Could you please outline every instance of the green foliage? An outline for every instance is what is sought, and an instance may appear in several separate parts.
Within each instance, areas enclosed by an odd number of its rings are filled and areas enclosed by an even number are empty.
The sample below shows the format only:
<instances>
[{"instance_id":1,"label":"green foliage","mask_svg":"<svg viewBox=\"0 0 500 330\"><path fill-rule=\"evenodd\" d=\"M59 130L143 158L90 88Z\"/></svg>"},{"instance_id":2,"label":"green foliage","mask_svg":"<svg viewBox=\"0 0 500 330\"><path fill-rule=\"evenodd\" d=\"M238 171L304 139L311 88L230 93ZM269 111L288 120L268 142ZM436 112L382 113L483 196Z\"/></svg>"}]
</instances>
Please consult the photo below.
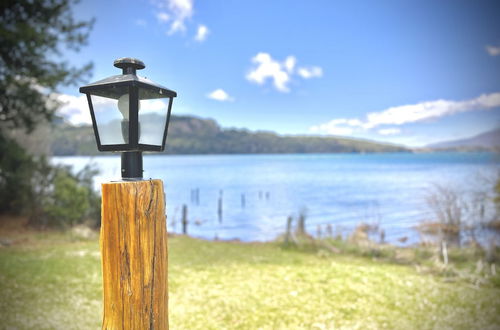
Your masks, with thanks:
<instances>
[{"instance_id":1,"label":"green foliage","mask_svg":"<svg viewBox=\"0 0 500 330\"><path fill-rule=\"evenodd\" d=\"M85 222L96 228L100 223L100 196L92 189L92 180L97 171L89 166L86 167L76 175L72 174L69 167L55 167L51 166L42 158L38 167L38 177L32 181L33 187L38 190L33 193L33 202L31 206L30 219L30 224L37 227L62 227L73 226L77 224Z\"/></svg>"},{"instance_id":2,"label":"green foliage","mask_svg":"<svg viewBox=\"0 0 500 330\"><path fill-rule=\"evenodd\" d=\"M95 191L93 187L94 181L94 177L99 174L99 170L91 165L87 165L79 172L78 172L75 178L79 185L87 190L87 200L89 205L86 211L85 216L86 221L94 228L100 228L101 212L101 196Z\"/></svg>"},{"instance_id":3,"label":"green foliage","mask_svg":"<svg viewBox=\"0 0 500 330\"><path fill-rule=\"evenodd\" d=\"M34 157L29 155L14 141L4 137L0 132L0 213L21 214L28 214L30 225L42 228L49 226L65 227L86 221L93 226L98 226L100 222L100 197L92 188L93 177L98 173L94 168L87 166L76 175L71 174L70 168L64 167L55 167L50 164L45 157Z\"/></svg>"},{"instance_id":4,"label":"green foliage","mask_svg":"<svg viewBox=\"0 0 500 330\"><path fill-rule=\"evenodd\" d=\"M50 194L53 188L53 184L55 172L56 169L49 164L44 157L37 160L33 157L31 161L34 165L32 171L28 177L23 179L29 181L31 189L29 202L23 208L24 213L28 214L29 220L29 224L37 227L44 228L49 225L49 220L45 211L46 206L51 202Z\"/></svg>"},{"instance_id":5,"label":"green foliage","mask_svg":"<svg viewBox=\"0 0 500 330\"><path fill-rule=\"evenodd\" d=\"M0 213L9 212L19 214L23 207L29 201L31 193L31 187L29 179L35 165L30 156L14 141L4 136L0 130Z\"/></svg>"},{"instance_id":6,"label":"green foliage","mask_svg":"<svg viewBox=\"0 0 500 330\"><path fill-rule=\"evenodd\" d=\"M79 185L77 180L71 176L67 170L61 170L59 169L56 174L53 182L54 186L53 190L51 194L52 202L45 206L45 212L50 219L61 227L67 224L70 225L74 225L82 221L89 206L88 197L89 190L83 186Z\"/></svg>"},{"instance_id":7,"label":"green foliage","mask_svg":"<svg viewBox=\"0 0 500 330\"><path fill-rule=\"evenodd\" d=\"M93 22L75 21L72 15L71 6L77 2L72 0L3 0L0 7L0 122L3 128L23 128L28 131L32 130L41 119L50 119L59 103L50 95L57 90L58 86L77 83L82 76L90 70L91 63L79 68L70 66L67 61L61 61L62 50L68 50L78 51L86 42Z\"/></svg>"}]
</instances>

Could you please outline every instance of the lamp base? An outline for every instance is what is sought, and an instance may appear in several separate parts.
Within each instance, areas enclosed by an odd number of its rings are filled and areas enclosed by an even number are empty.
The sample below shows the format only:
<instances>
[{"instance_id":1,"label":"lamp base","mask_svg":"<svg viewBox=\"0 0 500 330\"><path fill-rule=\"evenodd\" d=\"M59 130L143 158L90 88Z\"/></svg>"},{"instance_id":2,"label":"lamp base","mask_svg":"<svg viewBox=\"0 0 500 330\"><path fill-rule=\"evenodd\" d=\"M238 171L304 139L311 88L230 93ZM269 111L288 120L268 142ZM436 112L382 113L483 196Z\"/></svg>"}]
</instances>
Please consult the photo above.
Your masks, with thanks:
<instances>
[{"instance_id":1,"label":"lamp base","mask_svg":"<svg viewBox=\"0 0 500 330\"><path fill-rule=\"evenodd\" d=\"M143 167L142 152L136 152L123 152L121 155L121 172L123 180L133 181L138 180L142 180L143 176Z\"/></svg>"}]
</instances>

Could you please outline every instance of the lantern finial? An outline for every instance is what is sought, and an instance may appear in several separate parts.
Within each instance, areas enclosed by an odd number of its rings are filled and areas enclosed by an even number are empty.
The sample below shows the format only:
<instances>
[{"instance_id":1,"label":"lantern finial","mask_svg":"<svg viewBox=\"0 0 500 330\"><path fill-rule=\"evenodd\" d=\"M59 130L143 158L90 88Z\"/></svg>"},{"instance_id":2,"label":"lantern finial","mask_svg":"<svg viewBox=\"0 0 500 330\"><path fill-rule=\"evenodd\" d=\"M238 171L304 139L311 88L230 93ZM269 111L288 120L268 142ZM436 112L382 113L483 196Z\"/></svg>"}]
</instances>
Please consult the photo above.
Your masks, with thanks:
<instances>
[{"instance_id":1,"label":"lantern finial","mask_svg":"<svg viewBox=\"0 0 500 330\"><path fill-rule=\"evenodd\" d=\"M114 62L114 66L123 70L123 74L136 74L136 70L140 70L145 68L145 65L141 60L133 58L125 57L127 58L120 58L115 60Z\"/></svg>"}]
</instances>

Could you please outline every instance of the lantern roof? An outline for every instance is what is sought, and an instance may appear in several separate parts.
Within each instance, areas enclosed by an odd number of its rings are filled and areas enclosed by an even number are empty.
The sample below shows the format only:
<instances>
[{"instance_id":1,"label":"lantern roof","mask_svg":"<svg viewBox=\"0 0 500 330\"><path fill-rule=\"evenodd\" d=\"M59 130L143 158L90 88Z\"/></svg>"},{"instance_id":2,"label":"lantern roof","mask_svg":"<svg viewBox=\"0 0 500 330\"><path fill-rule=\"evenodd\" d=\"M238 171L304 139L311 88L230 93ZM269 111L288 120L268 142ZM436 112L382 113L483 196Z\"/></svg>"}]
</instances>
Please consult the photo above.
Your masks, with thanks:
<instances>
[{"instance_id":1,"label":"lantern roof","mask_svg":"<svg viewBox=\"0 0 500 330\"><path fill-rule=\"evenodd\" d=\"M177 93L146 78L138 76L135 74L123 74L121 75L115 75L89 84L84 86L80 87L79 91L82 93L88 93L98 95L101 90L106 93L106 97L118 98L123 94L117 91L116 95L110 94L111 89L114 87L118 87L131 86L148 89L150 93L148 98L152 98L156 93L158 98L171 97L176 97Z\"/></svg>"}]
</instances>

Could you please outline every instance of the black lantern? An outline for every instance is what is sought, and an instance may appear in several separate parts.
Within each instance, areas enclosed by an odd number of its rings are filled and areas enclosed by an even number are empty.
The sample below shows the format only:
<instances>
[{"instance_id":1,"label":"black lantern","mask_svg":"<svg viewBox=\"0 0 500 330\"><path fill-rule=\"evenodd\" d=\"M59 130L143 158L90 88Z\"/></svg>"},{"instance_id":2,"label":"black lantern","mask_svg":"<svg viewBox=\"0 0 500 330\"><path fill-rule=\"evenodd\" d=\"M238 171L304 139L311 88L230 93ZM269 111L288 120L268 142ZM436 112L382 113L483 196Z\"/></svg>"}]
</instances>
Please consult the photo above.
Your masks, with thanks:
<instances>
[{"instance_id":1,"label":"black lantern","mask_svg":"<svg viewBox=\"0 0 500 330\"><path fill-rule=\"evenodd\" d=\"M99 151L122 152L122 179L142 179L142 152L159 152L164 150L173 98L177 96L176 92L168 89L145 78L136 75L136 70L145 69L143 61L131 58L122 58L114 61L114 66L123 70L122 75L117 75L80 87L80 92L87 95L96 140Z\"/></svg>"}]
</instances>

